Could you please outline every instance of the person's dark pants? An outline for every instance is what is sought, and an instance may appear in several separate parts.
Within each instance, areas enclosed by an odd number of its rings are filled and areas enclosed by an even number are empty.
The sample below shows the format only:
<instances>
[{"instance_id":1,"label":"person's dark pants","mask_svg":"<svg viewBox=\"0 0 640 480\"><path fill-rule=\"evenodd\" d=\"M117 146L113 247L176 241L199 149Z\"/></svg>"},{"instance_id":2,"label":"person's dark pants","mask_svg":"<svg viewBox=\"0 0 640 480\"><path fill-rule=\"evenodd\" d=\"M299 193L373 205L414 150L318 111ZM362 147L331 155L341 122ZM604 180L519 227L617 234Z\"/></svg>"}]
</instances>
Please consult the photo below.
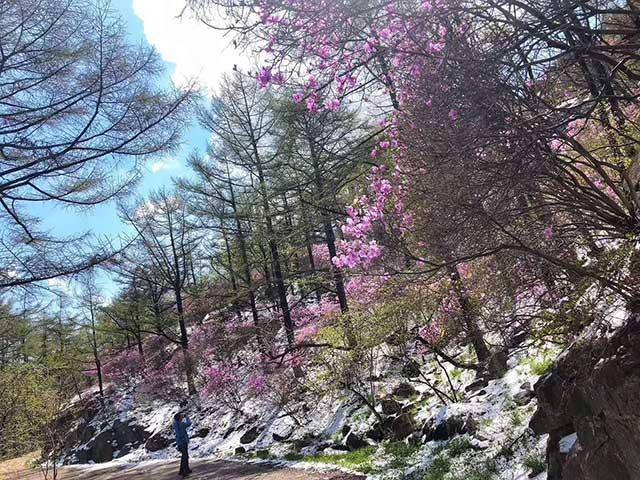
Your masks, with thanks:
<instances>
[{"instance_id":1,"label":"person's dark pants","mask_svg":"<svg viewBox=\"0 0 640 480\"><path fill-rule=\"evenodd\" d=\"M178 450L179 450L181 454L181 458L179 474L184 476L192 472L189 467L189 463L188 444L178 446Z\"/></svg>"}]
</instances>

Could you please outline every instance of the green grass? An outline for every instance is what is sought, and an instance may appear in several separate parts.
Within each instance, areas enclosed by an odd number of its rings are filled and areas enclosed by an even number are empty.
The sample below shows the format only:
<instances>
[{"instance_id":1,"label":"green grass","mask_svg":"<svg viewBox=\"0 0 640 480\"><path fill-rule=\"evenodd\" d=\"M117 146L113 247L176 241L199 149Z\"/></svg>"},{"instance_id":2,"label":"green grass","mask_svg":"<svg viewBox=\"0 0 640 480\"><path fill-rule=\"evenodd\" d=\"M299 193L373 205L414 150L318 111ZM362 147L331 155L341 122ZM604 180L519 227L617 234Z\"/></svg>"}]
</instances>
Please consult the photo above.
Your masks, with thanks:
<instances>
[{"instance_id":1,"label":"green grass","mask_svg":"<svg viewBox=\"0 0 640 480\"><path fill-rule=\"evenodd\" d=\"M263 460L267 459L272 458L272 455L271 455L269 450L267 449L263 449L265 450L257 450L255 453L256 457Z\"/></svg>"},{"instance_id":2,"label":"green grass","mask_svg":"<svg viewBox=\"0 0 640 480\"><path fill-rule=\"evenodd\" d=\"M554 355L552 351L545 349L538 356L534 357L525 358L522 362L523 364L528 366L533 374L538 375L543 375L549 371L553 364L553 359Z\"/></svg>"},{"instance_id":3,"label":"green grass","mask_svg":"<svg viewBox=\"0 0 640 480\"><path fill-rule=\"evenodd\" d=\"M526 457L523 463L525 467L531 470L531 472L534 476L540 474L546 470L546 464L543 458L538 455L533 454Z\"/></svg>"},{"instance_id":4,"label":"green grass","mask_svg":"<svg viewBox=\"0 0 640 480\"><path fill-rule=\"evenodd\" d=\"M475 468L470 471L465 472L459 476L453 477L457 480L492 480L495 478L493 472L483 467Z\"/></svg>"},{"instance_id":5,"label":"green grass","mask_svg":"<svg viewBox=\"0 0 640 480\"><path fill-rule=\"evenodd\" d=\"M443 480L444 478L449 472L451 468L451 460L447 457L443 455L437 455L433 460L427 471L426 470L425 475L422 480Z\"/></svg>"},{"instance_id":6,"label":"green grass","mask_svg":"<svg viewBox=\"0 0 640 480\"><path fill-rule=\"evenodd\" d=\"M298 461L303 459L303 457L301 454L294 452L289 452L285 454L283 458L286 460L293 461Z\"/></svg>"},{"instance_id":7,"label":"green grass","mask_svg":"<svg viewBox=\"0 0 640 480\"><path fill-rule=\"evenodd\" d=\"M326 454L317 454L302 458L303 461L314 463L332 464L366 473L370 473L372 470L371 462L375 453L378 448L371 446L373 447L366 447L350 452L332 455Z\"/></svg>"},{"instance_id":8,"label":"green grass","mask_svg":"<svg viewBox=\"0 0 640 480\"><path fill-rule=\"evenodd\" d=\"M418 451L419 446L405 443L406 442L396 441L384 445L385 452L391 456L391 460L389 466L394 469L400 469L406 467L408 463L408 459Z\"/></svg>"},{"instance_id":9,"label":"green grass","mask_svg":"<svg viewBox=\"0 0 640 480\"><path fill-rule=\"evenodd\" d=\"M512 426L516 427L522 424L523 420L523 418L521 414L518 410L513 410L509 413L510 421Z\"/></svg>"},{"instance_id":10,"label":"green grass","mask_svg":"<svg viewBox=\"0 0 640 480\"><path fill-rule=\"evenodd\" d=\"M456 457L469 450L473 447L469 438L465 437L459 437L450 441L447 445L447 451L451 457Z\"/></svg>"}]
</instances>

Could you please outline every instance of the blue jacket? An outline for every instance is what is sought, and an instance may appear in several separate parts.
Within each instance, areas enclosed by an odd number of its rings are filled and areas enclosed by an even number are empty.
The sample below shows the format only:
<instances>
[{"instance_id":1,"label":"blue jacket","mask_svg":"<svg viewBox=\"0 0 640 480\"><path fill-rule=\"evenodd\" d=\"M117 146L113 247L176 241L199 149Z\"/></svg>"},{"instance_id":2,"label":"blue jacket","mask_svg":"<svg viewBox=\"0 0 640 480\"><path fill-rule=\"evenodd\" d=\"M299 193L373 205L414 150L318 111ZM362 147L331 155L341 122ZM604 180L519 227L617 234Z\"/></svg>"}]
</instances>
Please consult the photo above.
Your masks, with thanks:
<instances>
[{"instance_id":1,"label":"blue jacket","mask_svg":"<svg viewBox=\"0 0 640 480\"><path fill-rule=\"evenodd\" d=\"M189 437L187 431L188 427L192 424L189 418L186 418L183 422L178 422L174 421L173 426L175 434L176 442L176 446L188 445L189 441Z\"/></svg>"}]
</instances>

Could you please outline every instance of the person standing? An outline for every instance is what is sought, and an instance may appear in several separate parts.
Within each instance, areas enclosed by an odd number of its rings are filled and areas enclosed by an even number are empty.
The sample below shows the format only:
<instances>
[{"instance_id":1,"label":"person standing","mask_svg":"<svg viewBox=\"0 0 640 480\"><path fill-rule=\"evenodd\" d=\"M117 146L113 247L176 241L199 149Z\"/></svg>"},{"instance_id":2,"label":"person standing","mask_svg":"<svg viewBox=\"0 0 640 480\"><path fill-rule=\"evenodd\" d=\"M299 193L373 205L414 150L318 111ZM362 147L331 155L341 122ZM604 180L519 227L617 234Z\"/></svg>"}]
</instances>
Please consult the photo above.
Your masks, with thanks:
<instances>
[{"instance_id":1,"label":"person standing","mask_svg":"<svg viewBox=\"0 0 640 480\"><path fill-rule=\"evenodd\" d=\"M184 478L192 472L189 466L189 459L188 450L189 436L187 430L191 425L191 420L180 412L175 414L173 426L175 434L177 450L181 452L181 458L179 474Z\"/></svg>"}]
</instances>

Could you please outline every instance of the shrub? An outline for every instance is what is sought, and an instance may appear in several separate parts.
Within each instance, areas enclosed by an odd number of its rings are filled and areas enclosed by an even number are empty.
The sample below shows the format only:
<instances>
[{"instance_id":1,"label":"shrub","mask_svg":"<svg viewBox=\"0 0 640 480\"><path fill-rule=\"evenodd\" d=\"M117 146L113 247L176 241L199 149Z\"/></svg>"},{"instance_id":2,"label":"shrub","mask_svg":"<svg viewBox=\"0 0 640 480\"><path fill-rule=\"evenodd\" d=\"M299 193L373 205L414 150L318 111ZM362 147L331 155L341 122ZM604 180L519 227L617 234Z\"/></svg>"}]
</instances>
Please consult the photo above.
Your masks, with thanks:
<instances>
[{"instance_id":1,"label":"shrub","mask_svg":"<svg viewBox=\"0 0 640 480\"><path fill-rule=\"evenodd\" d=\"M535 454L531 454L524 459L523 465L527 468L531 470L531 474L535 476L545 471L546 469L546 464L544 460L540 456Z\"/></svg>"}]
</instances>

